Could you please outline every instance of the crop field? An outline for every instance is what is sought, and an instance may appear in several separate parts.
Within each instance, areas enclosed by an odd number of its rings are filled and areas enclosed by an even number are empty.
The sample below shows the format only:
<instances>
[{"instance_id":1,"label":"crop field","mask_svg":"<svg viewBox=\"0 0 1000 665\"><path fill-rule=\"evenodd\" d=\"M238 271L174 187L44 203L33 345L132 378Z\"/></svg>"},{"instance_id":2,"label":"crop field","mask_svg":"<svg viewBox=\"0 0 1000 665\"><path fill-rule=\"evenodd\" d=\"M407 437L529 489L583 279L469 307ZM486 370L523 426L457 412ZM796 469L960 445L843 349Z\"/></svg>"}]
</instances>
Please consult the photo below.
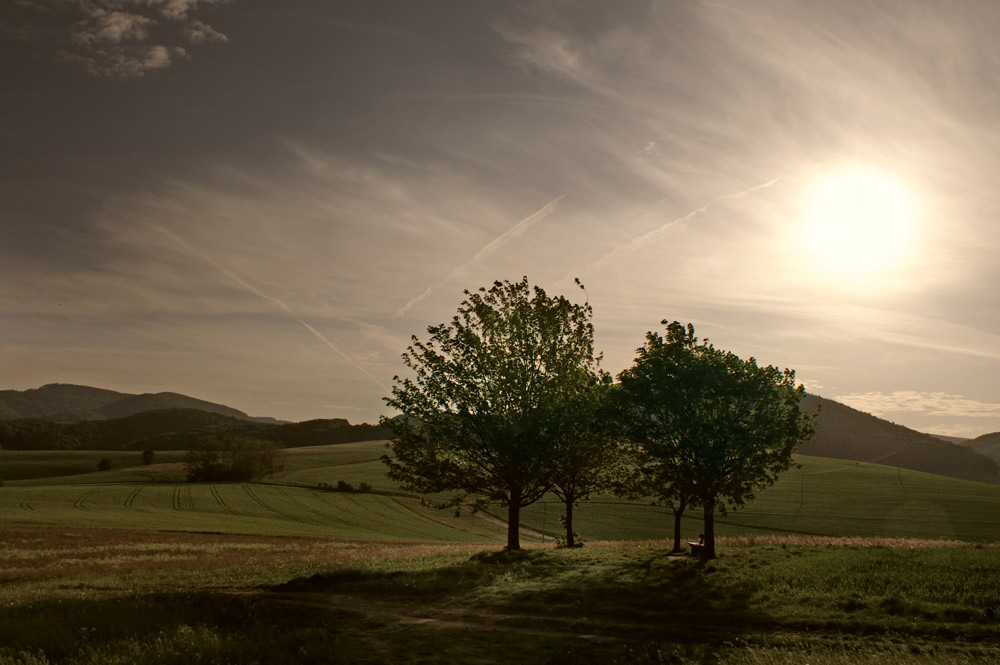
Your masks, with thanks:
<instances>
[{"instance_id":1,"label":"crop field","mask_svg":"<svg viewBox=\"0 0 1000 665\"><path fill-rule=\"evenodd\" d=\"M76 453L53 451L49 454L3 451L9 474L22 478L0 486L0 518L4 523L156 529L273 535L309 535L331 537L442 541L503 540L502 528L465 511L459 519L451 512L426 507L386 478L381 456L387 452L384 441L289 449L284 454L284 470L258 484L183 484L183 466L170 458L149 466L122 467L111 471L38 478L44 470L75 472L83 462ZM811 536L900 537L988 542L1000 541L1000 487L871 464L798 456L801 468L787 471L775 486L760 492L756 500L726 516L717 516L718 534L726 536L799 535ZM575 516L576 530L585 541L659 539L672 532L672 512L644 501L627 501L610 497L597 497L578 506ZM522 512L525 542L550 542L560 535L561 502L550 496ZM366 485L374 492L361 494L319 491L320 484L334 486L341 480L356 488ZM685 515L685 538L697 538L701 516L696 509ZM86 466L94 468L102 453L88 452ZM503 520L505 513L496 506L488 511Z\"/></svg>"},{"instance_id":2,"label":"crop field","mask_svg":"<svg viewBox=\"0 0 1000 665\"><path fill-rule=\"evenodd\" d=\"M125 457L113 471L90 470L103 453L4 453L7 474L0 500L0 665L140 663L538 663L683 664L742 665L892 663L959 665L1000 661L1000 510L1000 487L865 464L807 457L744 509L719 519L721 559L706 564L668 553L672 513L644 502L601 497L578 507L577 529L589 545L578 551L554 548L562 505L550 498L524 511L526 552L498 554L505 537L500 508L488 514L434 509L387 480L380 458L386 451L383 441L285 450L284 469L259 483L185 484L179 458L161 457L147 467ZM686 518L686 536L697 536L699 514ZM327 491L341 481L367 492Z\"/></svg>"},{"instance_id":3,"label":"crop field","mask_svg":"<svg viewBox=\"0 0 1000 665\"><path fill-rule=\"evenodd\" d=\"M717 532L729 536L778 534L836 536L938 538L978 542L1000 542L1000 486L959 480L891 467L822 458L797 456L802 468L787 471L774 486L760 492L757 499L737 511L716 518ZM660 538L672 532L673 514L668 508L650 506L648 502L627 502L606 498L599 498L580 506L574 516L576 529L584 539L609 540ZM522 511L522 521L531 528L552 531L563 508L556 499L547 499ZM700 530L700 512L696 509L685 513L686 533L695 538Z\"/></svg>"},{"instance_id":4,"label":"crop field","mask_svg":"<svg viewBox=\"0 0 1000 665\"><path fill-rule=\"evenodd\" d=\"M330 492L281 485L249 483L225 484L109 484L12 487L0 489L0 521L6 524L21 524L257 534L262 535L301 535L365 539L455 541L475 541L483 539L470 532L448 526L428 517L414 499L379 495Z\"/></svg>"},{"instance_id":5,"label":"crop field","mask_svg":"<svg viewBox=\"0 0 1000 665\"><path fill-rule=\"evenodd\" d=\"M65 481L72 477L72 482L77 482L97 479L97 463L103 458L110 459L114 468L131 468L131 480L139 482L150 479L161 465L141 466L142 453L133 451L12 451L0 450L0 480L7 484L16 484L20 481L44 480L46 484ZM186 453L178 451L156 452L156 463L181 463ZM109 471L107 477L117 472ZM116 478L121 479L120 473Z\"/></svg>"}]
</instances>

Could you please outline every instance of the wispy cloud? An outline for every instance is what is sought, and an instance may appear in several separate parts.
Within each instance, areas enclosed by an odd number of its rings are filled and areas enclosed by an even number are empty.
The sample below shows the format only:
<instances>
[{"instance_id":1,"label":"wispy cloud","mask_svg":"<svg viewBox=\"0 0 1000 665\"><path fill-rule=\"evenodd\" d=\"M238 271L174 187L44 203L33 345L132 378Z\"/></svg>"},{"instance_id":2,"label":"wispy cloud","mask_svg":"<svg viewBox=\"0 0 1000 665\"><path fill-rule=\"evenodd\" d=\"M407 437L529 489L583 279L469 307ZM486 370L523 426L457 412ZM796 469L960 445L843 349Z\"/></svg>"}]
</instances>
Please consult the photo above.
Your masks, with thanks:
<instances>
[{"instance_id":1,"label":"wispy cloud","mask_svg":"<svg viewBox=\"0 0 1000 665\"><path fill-rule=\"evenodd\" d=\"M466 271L479 263L507 243L521 235L533 226L552 214L564 196L559 196L548 203L540 209L522 220L483 247L467 261L454 269L442 280L428 287L420 294L409 301L395 313L397 317L404 315L413 307Z\"/></svg>"},{"instance_id":2,"label":"wispy cloud","mask_svg":"<svg viewBox=\"0 0 1000 665\"><path fill-rule=\"evenodd\" d=\"M617 261L626 255L636 251L654 242L671 229L706 212L715 203L726 200L742 198L756 191L773 186L780 180L780 176L761 184L733 193L720 196L713 202L706 204L664 224L615 248L603 256L584 267L580 272L587 273L602 268L610 263ZM561 281L566 281L573 276L568 274Z\"/></svg>"},{"instance_id":3,"label":"wispy cloud","mask_svg":"<svg viewBox=\"0 0 1000 665\"><path fill-rule=\"evenodd\" d=\"M834 399L855 408L880 416L886 416L903 413L966 418L992 418L1000 416L1000 404L983 402L967 398L963 396L940 392L895 391L888 393L878 392L854 393L838 396Z\"/></svg>"},{"instance_id":4,"label":"wispy cloud","mask_svg":"<svg viewBox=\"0 0 1000 665\"><path fill-rule=\"evenodd\" d=\"M183 239L163 227L156 226L152 229L162 234L187 253L203 260L225 276L260 298L277 306L290 318L306 329L332 351L382 389L385 393L389 393L389 388L357 361L339 348L327 337L295 313L290 306L281 299L267 294L240 276L205 253L195 249Z\"/></svg>"}]
</instances>

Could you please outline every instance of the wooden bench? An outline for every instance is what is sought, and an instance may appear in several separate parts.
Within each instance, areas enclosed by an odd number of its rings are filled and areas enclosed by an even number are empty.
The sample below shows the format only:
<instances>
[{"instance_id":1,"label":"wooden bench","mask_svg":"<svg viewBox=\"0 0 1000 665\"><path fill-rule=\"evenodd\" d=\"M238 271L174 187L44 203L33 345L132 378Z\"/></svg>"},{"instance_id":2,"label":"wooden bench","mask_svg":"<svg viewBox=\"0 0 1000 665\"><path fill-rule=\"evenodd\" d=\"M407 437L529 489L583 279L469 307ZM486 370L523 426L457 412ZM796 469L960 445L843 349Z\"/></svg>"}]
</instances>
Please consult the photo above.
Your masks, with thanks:
<instances>
[{"instance_id":1,"label":"wooden bench","mask_svg":"<svg viewBox=\"0 0 1000 665\"><path fill-rule=\"evenodd\" d=\"M705 545L703 539L698 541L689 541L688 544L691 550L691 555L699 558L703 557L705 549Z\"/></svg>"}]
</instances>

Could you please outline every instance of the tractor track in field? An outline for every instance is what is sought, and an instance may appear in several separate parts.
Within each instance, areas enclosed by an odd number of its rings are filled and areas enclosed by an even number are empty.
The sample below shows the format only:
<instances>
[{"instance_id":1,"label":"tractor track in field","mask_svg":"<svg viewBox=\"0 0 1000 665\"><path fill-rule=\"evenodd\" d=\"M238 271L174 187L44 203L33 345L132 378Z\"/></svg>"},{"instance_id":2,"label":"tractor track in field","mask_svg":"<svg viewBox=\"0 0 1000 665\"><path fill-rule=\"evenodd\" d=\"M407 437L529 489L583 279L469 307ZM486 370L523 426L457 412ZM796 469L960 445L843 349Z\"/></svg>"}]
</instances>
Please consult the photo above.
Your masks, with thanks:
<instances>
[{"instance_id":1,"label":"tractor track in field","mask_svg":"<svg viewBox=\"0 0 1000 665\"><path fill-rule=\"evenodd\" d=\"M126 509L135 510L141 512L150 512L140 506L136 506L135 503L139 496L142 490L142 486L136 486L124 500L123 504Z\"/></svg>"},{"instance_id":2,"label":"tractor track in field","mask_svg":"<svg viewBox=\"0 0 1000 665\"><path fill-rule=\"evenodd\" d=\"M75 499L73 502L73 507L77 509L82 510L88 511L90 510L86 505L86 500L95 493L97 492L98 488L96 487L91 489Z\"/></svg>"},{"instance_id":3,"label":"tractor track in field","mask_svg":"<svg viewBox=\"0 0 1000 665\"><path fill-rule=\"evenodd\" d=\"M254 493L249 484L244 483L242 486L250 499L266 510L275 514L284 519L302 524L312 524L308 521L300 517L293 514L282 511L275 508Z\"/></svg>"},{"instance_id":4,"label":"tractor track in field","mask_svg":"<svg viewBox=\"0 0 1000 665\"><path fill-rule=\"evenodd\" d=\"M243 514L234 509L226 503L226 502L222 497L217 485L213 483L210 487L210 491L215 501L222 509L230 514L237 516L243 516Z\"/></svg>"},{"instance_id":5,"label":"tractor track in field","mask_svg":"<svg viewBox=\"0 0 1000 665\"><path fill-rule=\"evenodd\" d=\"M329 519L330 515L322 511L290 494L286 486L281 486L277 486L277 491L288 500L308 511L315 514L321 518L320 523L326 523Z\"/></svg>"},{"instance_id":6,"label":"tractor track in field","mask_svg":"<svg viewBox=\"0 0 1000 665\"><path fill-rule=\"evenodd\" d=\"M174 510L180 511L185 509L184 508L181 502L181 489L184 485L177 485L174 489L173 493L170 496L170 507Z\"/></svg>"},{"instance_id":7,"label":"tractor track in field","mask_svg":"<svg viewBox=\"0 0 1000 665\"><path fill-rule=\"evenodd\" d=\"M23 510L35 512L35 508L31 505L30 500L25 500L20 502L19 507Z\"/></svg>"}]
</instances>

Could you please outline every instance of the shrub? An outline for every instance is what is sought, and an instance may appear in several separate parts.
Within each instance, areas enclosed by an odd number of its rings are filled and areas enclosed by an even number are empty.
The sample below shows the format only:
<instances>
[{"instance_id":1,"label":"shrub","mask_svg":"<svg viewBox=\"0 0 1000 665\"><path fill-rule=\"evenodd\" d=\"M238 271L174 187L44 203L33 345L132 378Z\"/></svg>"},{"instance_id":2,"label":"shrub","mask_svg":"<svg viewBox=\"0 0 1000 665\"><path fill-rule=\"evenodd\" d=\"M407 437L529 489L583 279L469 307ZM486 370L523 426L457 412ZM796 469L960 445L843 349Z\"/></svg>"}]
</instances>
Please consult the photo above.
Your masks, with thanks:
<instances>
[{"instance_id":1,"label":"shrub","mask_svg":"<svg viewBox=\"0 0 1000 665\"><path fill-rule=\"evenodd\" d=\"M107 457L103 457L98 461L97 466L98 471L108 471L112 469L114 465L111 459Z\"/></svg>"},{"instance_id":2,"label":"shrub","mask_svg":"<svg viewBox=\"0 0 1000 665\"><path fill-rule=\"evenodd\" d=\"M148 465L152 464L155 458L155 451L151 450L144 450L142 453L142 462L144 465Z\"/></svg>"}]
</instances>

